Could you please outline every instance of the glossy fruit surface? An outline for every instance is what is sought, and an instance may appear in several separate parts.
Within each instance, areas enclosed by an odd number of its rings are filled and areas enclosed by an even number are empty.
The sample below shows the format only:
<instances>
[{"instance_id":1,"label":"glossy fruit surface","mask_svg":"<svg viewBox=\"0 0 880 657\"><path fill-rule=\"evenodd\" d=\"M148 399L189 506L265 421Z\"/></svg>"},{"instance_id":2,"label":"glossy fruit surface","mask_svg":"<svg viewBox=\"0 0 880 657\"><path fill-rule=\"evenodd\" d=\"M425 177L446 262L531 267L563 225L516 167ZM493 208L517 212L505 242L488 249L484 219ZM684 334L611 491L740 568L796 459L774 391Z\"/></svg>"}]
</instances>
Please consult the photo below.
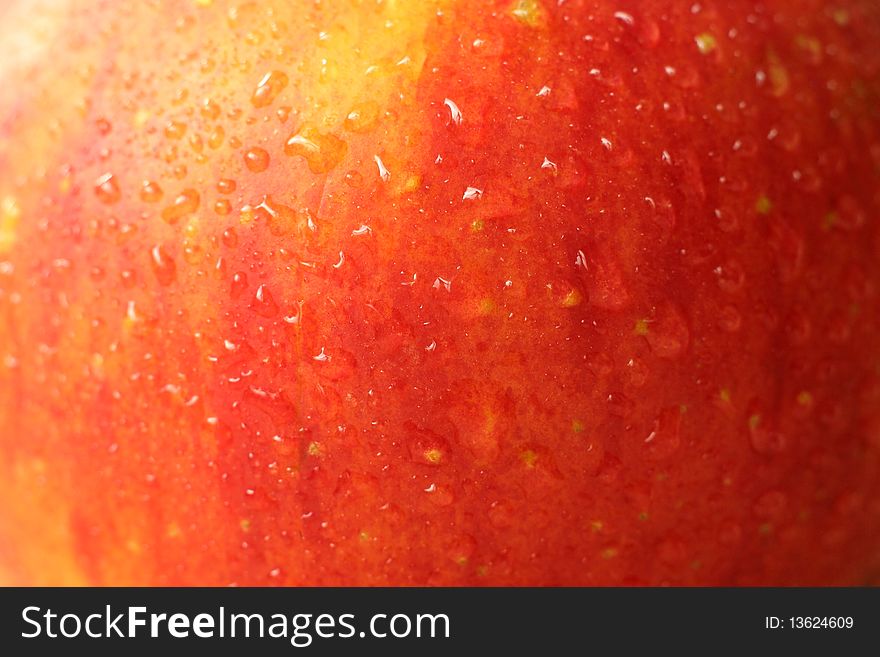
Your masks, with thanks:
<instances>
[{"instance_id":1,"label":"glossy fruit surface","mask_svg":"<svg viewBox=\"0 0 880 657\"><path fill-rule=\"evenodd\" d=\"M22 584L532 584L856 584L876 581L880 567L880 115L880 9L872 0L699 3L507 0L226 2L170 0L161 2L17 2L0 13L0 393L0 579Z\"/></svg>"}]
</instances>

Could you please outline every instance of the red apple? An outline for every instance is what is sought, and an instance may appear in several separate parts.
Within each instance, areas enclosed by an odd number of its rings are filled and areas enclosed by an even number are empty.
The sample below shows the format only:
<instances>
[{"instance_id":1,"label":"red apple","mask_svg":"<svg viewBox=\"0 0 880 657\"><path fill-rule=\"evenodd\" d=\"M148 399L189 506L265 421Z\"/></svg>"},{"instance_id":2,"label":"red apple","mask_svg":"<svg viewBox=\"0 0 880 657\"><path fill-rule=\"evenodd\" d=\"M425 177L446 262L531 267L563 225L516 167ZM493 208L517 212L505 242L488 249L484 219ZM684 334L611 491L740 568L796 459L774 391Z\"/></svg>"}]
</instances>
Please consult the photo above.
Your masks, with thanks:
<instances>
[{"instance_id":1,"label":"red apple","mask_svg":"<svg viewBox=\"0 0 880 657\"><path fill-rule=\"evenodd\" d=\"M709 585L876 584L880 567L880 54L880 6L873 0L672 3L634 0L407 0L80 2L6 2L0 10L0 569L1 581L14 584Z\"/></svg>"}]
</instances>

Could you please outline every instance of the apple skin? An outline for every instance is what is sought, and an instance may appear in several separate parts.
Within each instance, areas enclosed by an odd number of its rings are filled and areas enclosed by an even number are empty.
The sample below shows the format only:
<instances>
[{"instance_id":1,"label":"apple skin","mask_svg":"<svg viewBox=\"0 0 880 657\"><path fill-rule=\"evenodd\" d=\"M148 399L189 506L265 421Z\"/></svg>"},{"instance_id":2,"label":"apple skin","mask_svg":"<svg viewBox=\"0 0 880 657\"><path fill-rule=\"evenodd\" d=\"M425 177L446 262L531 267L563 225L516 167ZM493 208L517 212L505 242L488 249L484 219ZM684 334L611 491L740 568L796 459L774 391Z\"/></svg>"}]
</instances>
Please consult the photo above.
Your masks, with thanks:
<instances>
[{"instance_id":1,"label":"apple skin","mask_svg":"<svg viewBox=\"0 0 880 657\"><path fill-rule=\"evenodd\" d=\"M873 0L701 3L490 0L241 3L184 0L148 3L12 2L0 8L0 420L0 580L7 584L186 585L706 585L877 584L880 567L880 115L880 7Z\"/></svg>"}]
</instances>

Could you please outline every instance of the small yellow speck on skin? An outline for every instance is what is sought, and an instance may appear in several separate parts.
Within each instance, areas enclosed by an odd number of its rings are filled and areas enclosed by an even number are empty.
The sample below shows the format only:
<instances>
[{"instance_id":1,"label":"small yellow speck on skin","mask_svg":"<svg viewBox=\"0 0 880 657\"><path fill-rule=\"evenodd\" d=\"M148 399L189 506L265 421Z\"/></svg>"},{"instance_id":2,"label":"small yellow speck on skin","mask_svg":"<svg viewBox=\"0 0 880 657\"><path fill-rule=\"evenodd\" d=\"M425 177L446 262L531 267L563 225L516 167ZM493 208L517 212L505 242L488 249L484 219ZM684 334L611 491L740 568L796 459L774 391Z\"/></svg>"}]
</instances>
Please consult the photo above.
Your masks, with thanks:
<instances>
[{"instance_id":1,"label":"small yellow speck on skin","mask_svg":"<svg viewBox=\"0 0 880 657\"><path fill-rule=\"evenodd\" d=\"M599 520L595 520L591 522L591 528L594 533L597 533L603 530L604 525L603 521Z\"/></svg>"},{"instance_id":2,"label":"small yellow speck on skin","mask_svg":"<svg viewBox=\"0 0 880 657\"><path fill-rule=\"evenodd\" d=\"M7 252L12 248L16 240L16 234L20 218L22 213L19 205L15 198L11 196L5 196L0 203L0 253Z\"/></svg>"},{"instance_id":3,"label":"small yellow speck on skin","mask_svg":"<svg viewBox=\"0 0 880 657\"><path fill-rule=\"evenodd\" d=\"M768 523L764 523L759 526L758 530L759 534L765 536L771 534L773 529L772 524Z\"/></svg>"},{"instance_id":4,"label":"small yellow speck on skin","mask_svg":"<svg viewBox=\"0 0 880 657\"><path fill-rule=\"evenodd\" d=\"M755 204L755 209L757 213L761 215L765 215L769 214L773 206L771 201L768 196L764 195L760 195Z\"/></svg>"},{"instance_id":5,"label":"small yellow speck on skin","mask_svg":"<svg viewBox=\"0 0 880 657\"><path fill-rule=\"evenodd\" d=\"M725 476L722 480L722 485L726 487L730 487L733 483L733 479L729 476Z\"/></svg>"},{"instance_id":6,"label":"small yellow speck on skin","mask_svg":"<svg viewBox=\"0 0 880 657\"><path fill-rule=\"evenodd\" d=\"M426 461L433 465L436 465L440 463L442 459L442 453L438 448L432 448L425 450L424 455Z\"/></svg>"},{"instance_id":7,"label":"small yellow speck on skin","mask_svg":"<svg viewBox=\"0 0 880 657\"><path fill-rule=\"evenodd\" d=\"M239 524L240 526L241 531L246 532L250 531L251 525L251 521L247 519L242 519Z\"/></svg>"},{"instance_id":8,"label":"small yellow speck on skin","mask_svg":"<svg viewBox=\"0 0 880 657\"><path fill-rule=\"evenodd\" d=\"M771 91L774 96L779 97L783 96L788 90L790 86L790 78L787 70L782 61L776 53L770 52L768 55L768 75Z\"/></svg>"},{"instance_id":9,"label":"small yellow speck on skin","mask_svg":"<svg viewBox=\"0 0 880 657\"><path fill-rule=\"evenodd\" d=\"M466 565L468 562L468 558L464 556L460 555L454 559L455 563L462 567Z\"/></svg>"},{"instance_id":10,"label":"small yellow speck on skin","mask_svg":"<svg viewBox=\"0 0 880 657\"><path fill-rule=\"evenodd\" d=\"M143 321L143 317L136 307L133 301L130 301L127 305L127 307L121 323L122 331L126 334L132 333L137 325Z\"/></svg>"},{"instance_id":11,"label":"small yellow speck on skin","mask_svg":"<svg viewBox=\"0 0 880 657\"><path fill-rule=\"evenodd\" d=\"M732 398L731 391L727 388L722 388L719 392L719 399L724 403L730 403Z\"/></svg>"},{"instance_id":12,"label":"small yellow speck on skin","mask_svg":"<svg viewBox=\"0 0 880 657\"><path fill-rule=\"evenodd\" d=\"M638 520L643 522L648 520L649 516L648 512L643 511L638 514Z\"/></svg>"},{"instance_id":13,"label":"small yellow speck on skin","mask_svg":"<svg viewBox=\"0 0 880 657\"><path fill-rule=\"evenodd\" d=\"M137 554L141 553L142 549L140 543L135 539L128 539L125 544L127 550L132 553Z\"/></svg>"},{"instance_id":14,"label":"small yellow speck on skin","mask_svg":"<svg viewBox=\"0 0 880 657\"><path fill-rule=\"evenodd\" d=\"M147 122L150 118L151 114L148 110L141 108L136 111L134 117L134 126L137 128L143 127Z\"/></svg>"},{"instance_id":15,"label":"small yellow speck on skin","mask_svg":"<svg viewBox=\"0 0 880 657\"><path fill-rule=\"evenodd\" d=\"M761 422L761 414L754 414L749 417L748 422L749 428L753 430L759 426Z\"/></svg>"},{"instance_id":16,"label":"small yellow speck on skin","mask_svg":"<svg viewBox=\"0 0 880 657\"><path fill-rule=\"evenodd\" d=\"M472 221L471 228L472 232L482 232L485 227L484 221L480 219Z\"/></svg>"},{"instance_id":17,"label":"small yellow speck on skin","mask_svg":"<svg viewBox=\"0 0 880 657\"><path fill-rule=\"evenodd\" d=\"M167 528L166 533L167 537L172 538L176 538L180 536L182 532L178 524L176 523L170 523Z\"/></svg>"},{"instance_id":18,"label":"small yellow speck on skin","mask_svg":"<svg viewBox=\"0 0 880 657\"><path fill-rule=\"evenodd\" d=\"M618 549L613 547L609 547L602 550L601 555L603 559L608 560L617 557L619 553Z\"/></svg>"},{"instance_id":19,"label":"small yellow speck on skin","mask_svg":"<svg viewBox=\"0 0 880 657\"><path fill-rule=\"evenodd\" d=\"M66 175L60 180L58 185L59 193L63 194L67 194L71 191L72 187L72 176Z\"/></svg>"},{"instance_id":20,"label":"small yellow speck on skin","mask_svg":"<svg viewBox=\"0 0 880 657\"><path fill-rule=\"evenodd\" d=\"M367 542L371 540L372 540L372 538L370 534L366 531L361 531L358 536L359 540L362 542Z\"/></svg>"},{"instance_id":21,"label":"small yellow speck on skin","mask_svg":"<svg viewBox=\"0 0 880 657\"><path fill-rule=\"evenodd\" d=\"M545 24L546 18L543 8L538 0L515 0L512 5L510 11L511 15L520 22L531 27L539 27Z\"/></svg>"},{"instance_id":22,"label":"small yellow speck on skin","mask_svg":"<svg viewBox=\"0 0 880 657\"><path fill-rule=\"evenodd\" d=\"M645 336L649 333L649 319L640 319L635 322L634 335Z\"/></svg>"},{"instance_id":23,"label":"small yellow speck on skin","mask_svg":"<svg viewBox=\"0 0 880 657\"><path fill-rule=\"evenodd\" d=\"M795 37L795 42L797 46L813 55L819 55L822 51L822 43L815 37L809 35L801 34Z\"/></svg>"},{"instance_id":24,"label":"small yellow speck on skin","mask_svg":"<svg viewBox=\"0 0 880 657\"><path fill-rule=\"evenodd\" d=\"M577 434L581 433L586 429L584 424L581 420L573 419L571 425L571 431Z\"/></svg>"},{"instance_id":25,"label":"small yellow speck on skin","mask_svg":"<svg viewBox=\"0 0 880 657\"><path fill-rule=\"evenodd\" d=\"M849 25L850 19L850 15L848 10L844 8L835 8L832 13L833 19L838 26L844 27Z\"/></svg>"},{"instance_id":26,"label":"small yellow speck on skin","mask_svg":"<svg viewBox=\"0 0 880 657\"><path fill-rule=\"evenodd\" d=\"M194 0L196 6L203 7L208 7L212 6L213 2L213 0Z\"/></svg>"},{"instance_id":27,"label":"small yellow speck on skin","mask_svg":"<svg viewBox=\"0 0 880 657\"><path fill-rule=\"evenodd\" d=\"M709 33L703 33L695 37L696 44L701 54L710 54L717 46L717 42L714 36Z\"/></svg>"},{"instance_id":28,"label":"small yellow speck on skin","mask_svg":"<svg viewBox=\"0 0 880 657\"><path fill-rule=\"evenodd\" d=\"M699 570L702 566L702 562L699 560L695 560L690 563L690 568L693 570Z\"/></svg>"},{"instance_id":29,"label":"small yellow speck on skin","mask_svg":"<svg viewBox=\"0 0 880 657\"><path fill-rule=\"evenodd\" d=\"M319 443L315 441L308 444L307 451L308 455L315 457L319 456L321 453L321 447Z\"/></svg>"},{"instance_id":30,"label":"small yellow speck on skin","mask_svg":"<svg viewBox=\"0 0 880 657\"><path fill-rule=\"evenodd\" d=\"M104 366L105 360L102 354L98 353L94 353L90 360L90 369L93 375L99 379L104 377Z\"/></svg>"},{"instance_id":31,"label":"small yellow speck on skin","mask_svg":"<svg viewBox=\"0 0 880 657\"><path fill-rule=\"evenodd\" d=\"M495 310L496 306L495 302L489 298L484 298L479 301L478 307L478 311L480 315L485 316L492 314Z\"/></svg>"},{"instance_id":32,"label":"small yellow speck on skin","mask_svg":"<svg viewBox=\"0 0 880 657\"><path fill-rule=\"evenodd\" d=\"M665 472L660 472L655 476L656 481L661 483L669 479L669 474Z\"/></svg>"},{"instance_id":33,"label":"small yellow speck on skin","mask_svg":"<svg viewBox=\"0 0 880 657\"><path fill-rule=\"evenodd\" d=\"M833 228L838 222L839 217L837 213L832 211L825 214L823 218L823 222L822 227L825 230L829 230Z\"/></svg>"},{"instance_id":34,"label":"small yellow speck on skin","mask_svg":"<svg viewBox=\"0 0 880 657\"><path fill-rule=\"evenodd\" d=\"M532 450L524 450L521 454L521 458L528 469L529 468L534 468L537 461L538 457L537 453Z\"/></svg>"},{"instance_id":35,"label":"small yellow speck on skin","mask_svg":"<svg viewBox=\"0 0 880 657\"><path fill-rule=\"evenodd\" d=\"M200 228L199 224L200 224L198 217L192 215L188 220L186 225L184 228L184 234L189 237L195 237L199 232Z\"/></svg>"},{"instance_id":36,"label":"small yellow speck on skin","mask_svg":"<svg viewBox=\"0 0 880 657\"><path fill-rule=\"evenodd\" d=\"M239 223L243 226L248 226L254 223L255 217L253 210L250 206L245 206L241 211L239 215Z\"/></svg>"},{"instance_id":37,"label":"small yellow speck on skin","mask_svg":"<svg viewBox=\"0 0 880 657\"><path fill-rule=\"evenodd\" d=\"M564 297L561 302L561 306L568 308L579 306L583 298L581 294L578 290L573 288Z\"/></svg>"},{"instance_id":38,"label":"small yellow speck on skin","mask_svg":"<svg viewBox=\"0 0 880 657\"><path fill-rule=\"evenodd\" d=\"M488 566L484 565L481 565L477 567L476 571L477 575L481 577L485 577L487 575L488 571Z\"/></svg>"},{"instance_id":39,"label":"small yellow speck on skin","mask_svg":"<svg viewBox=\"0 0 880 657\"><path fill-rule=\"evenodd\" d=\"M797 396L797 403L802 406L810 406L813 402L813 398L812 394L808 391L801 391Z\"/></svg>"},{"instance_id":40,"label":"small yellow speck on skin","mask_svg":"<svg viewBox=\"0 0 880 657\"><path fill-rule=\"evenodd\" d=\"M421 182L421 177L414 174L410 174L406 179L404 187L404 192L413 192L419 189Z\"/></svg>"}]
</instances>

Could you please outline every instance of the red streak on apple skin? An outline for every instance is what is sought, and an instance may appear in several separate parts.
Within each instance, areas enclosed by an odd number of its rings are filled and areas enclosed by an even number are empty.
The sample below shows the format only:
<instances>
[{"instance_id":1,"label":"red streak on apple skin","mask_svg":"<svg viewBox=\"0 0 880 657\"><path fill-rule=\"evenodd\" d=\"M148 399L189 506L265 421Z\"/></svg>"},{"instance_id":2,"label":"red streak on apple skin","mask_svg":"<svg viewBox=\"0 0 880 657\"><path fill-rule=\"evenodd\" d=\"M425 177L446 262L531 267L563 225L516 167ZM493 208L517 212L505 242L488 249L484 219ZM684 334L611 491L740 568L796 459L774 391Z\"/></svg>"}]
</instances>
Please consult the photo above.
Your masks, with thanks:
<instances>
[{"instance_id":1,"label":"red streak on apple skin","mask_svg":"<svg viewBox=\"0 0 880 657\"><path fill-rule=\"evenodd\" d=\"M163 11L137 5L77 10L61 17L57 49L7 67L0 113L0 578L11 583L380 585L855 584L875 581L880 570L880 230L878 86L880 17L874 2L710 6L646 2L460 2L289 6L172 3ZM245 154L255 148L269 156L250 168Z\"/></svg>"}]
</instances>

